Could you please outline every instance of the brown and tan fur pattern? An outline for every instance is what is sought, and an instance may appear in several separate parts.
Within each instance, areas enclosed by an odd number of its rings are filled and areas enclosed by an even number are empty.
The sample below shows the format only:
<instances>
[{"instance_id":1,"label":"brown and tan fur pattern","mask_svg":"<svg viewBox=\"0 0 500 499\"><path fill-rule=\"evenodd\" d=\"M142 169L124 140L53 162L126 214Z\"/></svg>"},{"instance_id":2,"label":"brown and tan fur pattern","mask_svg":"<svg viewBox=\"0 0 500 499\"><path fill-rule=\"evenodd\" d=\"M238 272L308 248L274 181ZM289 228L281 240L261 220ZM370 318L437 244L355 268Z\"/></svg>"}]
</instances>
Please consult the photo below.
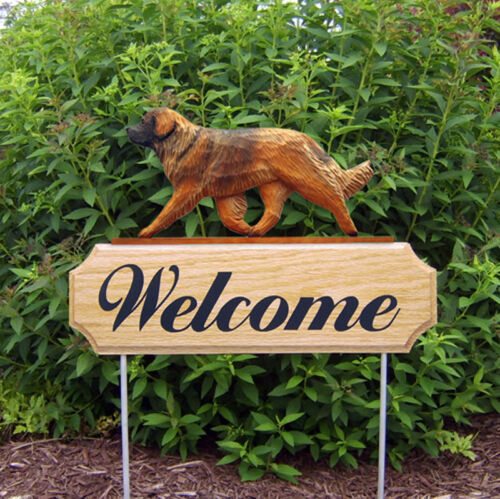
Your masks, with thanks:
<instances>
[{"instance_id":1,"label":"brown and tan fur pattern","mask_svg":"<svg viewBox=\"0 0 500 499\"><path fill-rule=\"evenodd\" d=\"M241 130L224 130L203 128L193 124L171 109L159 108L147 113L140 124L126 129L132 142L155 150L164 167L165 173L174 188L173 196L152 223L140 232L139 237L150 237L169 226L175 221L192 210L201 199L208 196L214 197L220 217L225 226L235 232L249 236L261 236L276 224L280 217L285 201L294 190L310 201L331 211L342 229L347 235L356 236L357 232L346 207L345 200L366 184L373 172L368 161L348 170L344 170L313 140L303 133L284 129L261 128ZM265 206L264 215L256 225L250 226L243 219L247 206L244 191L257 186Z\"/></svg>"}]
</instances>

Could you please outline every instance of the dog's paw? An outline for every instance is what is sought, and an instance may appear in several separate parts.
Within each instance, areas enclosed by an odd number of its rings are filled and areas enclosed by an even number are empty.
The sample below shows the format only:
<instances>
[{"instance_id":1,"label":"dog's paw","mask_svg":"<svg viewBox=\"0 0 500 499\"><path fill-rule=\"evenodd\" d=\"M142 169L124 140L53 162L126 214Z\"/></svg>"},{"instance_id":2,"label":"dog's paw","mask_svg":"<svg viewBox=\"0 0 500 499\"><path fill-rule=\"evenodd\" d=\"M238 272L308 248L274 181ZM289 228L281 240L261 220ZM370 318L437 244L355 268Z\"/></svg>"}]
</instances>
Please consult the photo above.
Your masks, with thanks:
<instances>
[{"instance_id":1,"label":"dog's paw","mask_svg":"<svg viewBox=\"0 0 500 499\"><path fill-rule=\"evenodd\" d=\"M247 237L261 237L264 233L264 232L255 226L252 226L251 228L246 234Z\"/></svg>"},{"instance_id":2,"label":"dog's paw","mask_svg":"<svg viewBox=\"0 0 500 499\"><path fill-rule=\"evenodd\" d=\"M153 236L155 232L149 227L143 228L140 232L138 237L141 238L149 238Z\"/></svg>"}]
</instances>

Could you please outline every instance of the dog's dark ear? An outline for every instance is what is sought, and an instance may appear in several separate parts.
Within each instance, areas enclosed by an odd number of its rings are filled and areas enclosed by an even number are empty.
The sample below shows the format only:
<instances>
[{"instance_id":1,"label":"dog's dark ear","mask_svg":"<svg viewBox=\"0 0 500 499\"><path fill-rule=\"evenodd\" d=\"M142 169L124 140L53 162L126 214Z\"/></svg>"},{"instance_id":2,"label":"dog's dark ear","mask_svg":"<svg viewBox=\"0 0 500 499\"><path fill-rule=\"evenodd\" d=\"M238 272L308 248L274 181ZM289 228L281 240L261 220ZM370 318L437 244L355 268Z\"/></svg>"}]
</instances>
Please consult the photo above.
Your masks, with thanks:
<instances>
[{"instance_id":1,"label":"dog's dark ear","mask_svg":"<svg viewBox=\"0 0 500 499\"><path fill-rule=\"evenodd\" d=\"M174 120L172 128L170 130L163 134L159 135L156 134L156 119L153 127L155 138L155 139L159 141L163 141L170 137L176 130L177 123Z\"/></svg>"}]
</instances>

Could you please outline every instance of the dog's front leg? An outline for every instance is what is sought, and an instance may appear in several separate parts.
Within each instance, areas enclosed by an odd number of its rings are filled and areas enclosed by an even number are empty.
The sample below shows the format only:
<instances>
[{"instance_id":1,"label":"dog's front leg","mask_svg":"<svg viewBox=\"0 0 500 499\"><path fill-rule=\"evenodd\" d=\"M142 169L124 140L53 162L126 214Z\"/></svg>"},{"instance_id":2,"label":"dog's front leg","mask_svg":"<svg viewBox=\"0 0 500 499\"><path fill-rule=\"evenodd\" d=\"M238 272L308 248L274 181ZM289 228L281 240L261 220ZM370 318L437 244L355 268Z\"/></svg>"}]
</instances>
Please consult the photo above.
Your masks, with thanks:
<instances>
[{"instance_id":1,"label":"dog's front leg","mask_svg":"<svg viewBox=\"0 0 500 499\"><path fill-rule=\"evenodd\" d=\"M147 227L140 232L139 237L144 238L148 238L169 226L176 220L193 210L197 204L203 197L201 191L191 184L182 184L175 189L172 197L153 222Z\"/></svg>"}]
</instances>

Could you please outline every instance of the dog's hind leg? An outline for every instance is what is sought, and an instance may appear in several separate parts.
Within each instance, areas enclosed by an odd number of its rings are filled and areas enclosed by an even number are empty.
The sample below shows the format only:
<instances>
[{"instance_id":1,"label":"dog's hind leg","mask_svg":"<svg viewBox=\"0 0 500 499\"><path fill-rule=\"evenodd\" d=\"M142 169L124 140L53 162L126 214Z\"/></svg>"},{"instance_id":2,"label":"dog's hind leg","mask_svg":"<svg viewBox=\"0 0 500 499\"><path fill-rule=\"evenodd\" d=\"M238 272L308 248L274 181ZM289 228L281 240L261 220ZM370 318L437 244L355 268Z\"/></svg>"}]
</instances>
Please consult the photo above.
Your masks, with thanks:
<instances>
[{"instance_id":1,"label":"dog's hind leg","mask_svg":"<svg viewBox=\"0 0 500 499\"><path fill-rule=\"evenodd\" d=\"M251 228L243 219L247 209L247 204L244 192L233 196L223 197L216 197L215 200L220 219L227 228L232 231L240 234L247 235Z\"/></svg>"},{"instance_id":2,"label":"dog's hind leg","mask_svg":"<svg viewBox=\"0 0 500 499\"><path fill-rule=\"evenodd\" d=\"M172 224L176 220L193 210L198 202L203 198L202 193L193 186L189 184L177 186L170 200L151 224L140 232L139 237L144 238L148 238Z\"/></svg>"},{"instance_id":3,"label":"dog's hind leg","mask_svg":"<svg viewBox=\"0 0 500 499\"><path fill-rule=\"evenodd\" d=\"M350 236L357 236L358 232L349 214L343 195L341 188L336 189L328 183L320 181L316 179L311 178L306 181L301 183L297 182L296 189L298 193L308 200L327 209L332 212L338 224L342 231Z\"/></svg>"},{"instance_id":4,"label":"dog's hind leg","mask_svg":"<svg viewBox=\"0 0 500 499\"><path fill-rule=\"evenodd\" d=\"M284 203L291 193L293 191L279 181L277 181L264 184L259 186L260 194L265 206L265 210L264 214L258 223L254 226L253 226L248 234L250 236L261 236L274 226L280 218Z\"/></svg>"},{"instance_id":5,"label":"dog's hind leg","mask_svg":"<svg viewBox=\"0 0 500 499\"><path fill-rule=\"evenodd\" d=\"M352 237L358 236L358 232L351 218L344 200L342 197L339 196L332 199L328 202L322 205L331 211L336 219L339 226L344 233Z\"/></svg>"}]
</instances>

